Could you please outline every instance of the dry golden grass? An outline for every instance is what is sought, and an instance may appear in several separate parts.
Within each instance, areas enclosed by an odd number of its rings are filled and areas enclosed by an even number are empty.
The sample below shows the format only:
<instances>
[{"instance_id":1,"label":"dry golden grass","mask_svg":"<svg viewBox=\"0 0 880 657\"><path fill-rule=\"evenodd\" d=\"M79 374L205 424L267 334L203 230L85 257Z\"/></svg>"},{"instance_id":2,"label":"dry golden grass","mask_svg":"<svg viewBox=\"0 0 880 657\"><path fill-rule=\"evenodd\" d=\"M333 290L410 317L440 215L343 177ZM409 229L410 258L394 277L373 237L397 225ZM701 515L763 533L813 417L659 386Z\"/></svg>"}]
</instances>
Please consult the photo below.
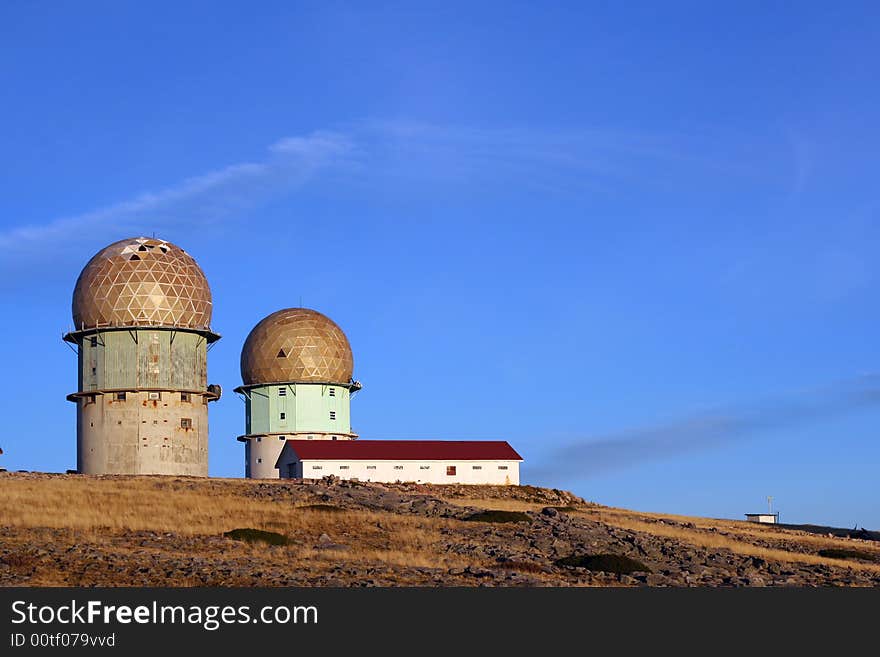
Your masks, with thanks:
<instances>
[{"instance_id":1,"label":"dry golden grass","mask_svg":"<svg viewBox=\"0 0 880 657\"><path fill-rule=\"evenodd\" d=\"M764 547L726 536L681 526L647 522L638 518L636 514L617 509L588 509L577 512L595 520L624 529L643 532L655 535L680 540L699 547L728 549L738 554L776 561L792 563L800 563L838 567L844 566L869 572L880 573L880 564L869 564L850 561L843 563L839 560L821 557L817 555ZM705 527L718 525L704 519L700 519ZM662 518L663 516L652 514L651 517ZM784 537L792 540L791 534ZM798 541L803 537L797 536Z\"/></svg>"},{"instance_id":2,"label":"dry golden grass","mask_svg":"<svg viewBox=\"0 0 880 657\"><path fill-rule=\"evenodd\" d=\"M129 573L118 576L137 583L138 556L149 555L157 564L176 559L231 564L211 585L242 585L240 573L263 569L337 578L333 573L349 565L368 566L385 573L383 582L394 584L404 568L462 568L469 566L517 571L550 583L560 583L560 574L545 574L540 566L528 563L501 565L471 548L464 557L452 551L449 533L471 532L471 542L478 527L464 527L458 520L359 509L331 511L308 507L321 503L314 489L277 482L153 477L85 477L0 475L0 527L18 529L4 537L5 548L14 547L20 559L33 558L33 546L49 540L56 545L91 546L101 553L124 557L113 562ZM813 553L824 547L853 547L852 541L738 521L678 516L585 505L570 513L626 530L643 532L708 549L722 549L771 561L848 568L880 574L880 565L824 558ZM101 565L82 560L82 568L55 569L41 561L40 571L28 581L33 585L91 584L107 581ZM546 505L521 499L478 497L478 491L446 496L451 504L501 511L535 511ZM220 539L224 532L243 526L282 533L291 538L291 545L272 546ZM319 549L319 536L325 533L348 550ZM859 549L880 556L880 546L859 541ZM169 549L163 534L172 533L174 549ZM174 584L186 586L188 574ZM194 575L192 585L206 583ZM682 524L661 524L660 520L672 520ZM131 532L156 532L138 536Z\"/></svg>"},{"instance_id":3,"label":"dry golden grass","mask_svg":"<svg viewBox=\"0 0 880 657\"><path fill-rule=\"evenodd\" d=\"M344 553L344 560L418 567L455 567L474 562L439 553L435 546L441 539L440 529L452 527L452 521L358 510L333 512L309 509L309 502L295 504L245 497L241 487L252 484L237 481L231 486L189 486L185 480L174 485L146 478L94 479L56 477L52 478L3 480L3 503L0 509L0 525L21 528L52 528L73 530L83 542L105 543L115 535L130 531L171 532L187 536L218 535L235 528L249 527L282 533L294 539L295 546L275 550L276 556L288 561L303 559L336 563ZM334 541L349 545L349 551L317 550L312 547L321 533L327 533ZM266 546L246 546L244 553L266 554Z\"/></svg>"},{"instance_id":4,"label":"dry golden grass","mask_svg":"<svg viewBox=\"0 0 880 657\"><path fill-rule=\"evenodd\" d=\"M299 509L292 504L282 504L246 497L228 492L165 486L160 488L151 479L108 479L49 478L45 479L8 479L3 482L4 502L0 512L0 524L18 527L49 527L87 530L97 528L115 530L171 531L186 535L215 534L237 527L251 527L274 530L281 528L292 531L306 527L321 527L332 522L336 527L345 527L354 519L349 513L331 514Z\"/></svg>"},{"instance_id":5,"label":"dry golden grass","mask_svg":"<svg viewBox=\"0 0 880 657\"><path fill-rule=\"evenodd\" d=\"M593 513L599 513L603 516L616 516L624 518L641 519L673 520L678 522L694 524L698 529L713 529L743 537L769 540L796 541L801 544L814 546L818 549L825 548L841 548L852 547L852 539L814 534L799 530L787 529L772 525L763 525L745 521L706 518L635 511L610 507L603 507L596 509L588 509ZM871 552L880 558L880 544L869 541L861 541L860 550Z\"/></svg>"}]
</instances>

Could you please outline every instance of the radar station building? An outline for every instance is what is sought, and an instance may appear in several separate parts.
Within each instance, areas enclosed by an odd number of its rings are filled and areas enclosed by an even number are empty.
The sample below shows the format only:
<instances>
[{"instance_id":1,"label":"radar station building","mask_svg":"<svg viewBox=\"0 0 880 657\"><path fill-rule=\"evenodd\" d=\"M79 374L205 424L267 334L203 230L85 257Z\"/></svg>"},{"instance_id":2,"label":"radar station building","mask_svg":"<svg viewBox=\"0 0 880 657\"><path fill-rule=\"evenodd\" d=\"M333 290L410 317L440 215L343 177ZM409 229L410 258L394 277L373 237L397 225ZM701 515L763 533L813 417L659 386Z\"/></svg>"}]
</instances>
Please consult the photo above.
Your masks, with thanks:
<instances>
[{"instance_id":1,"label":"radar station building","mask_svg":"<svg viewBox=\"0 0 880 657\"><path fill-rule=\"evenodd\" d=\"M377 482L409 482L421 484L465 484L520 485L519 466L523 459L506 441L400 440L364 440L344 442L309 441L287 440L278 461L278 466L283 478L317 479L330 475L343 479Z\"/></svg>"},{"instance_id":2,"label":"radar station building","mask_svg":"<svg viewBox=\"0 0 880 657\"><path fill-rule=\"evenodd\" d=\"M193 258L180 247L160 239L137 237L114 242L95 255L82 270L74 288L72 308L74 328L62 338L75 347L78 358L77 390L66 398L77 406L77 472L85 474L152 474L208 476L208 403L220 398L220 386L207 385L207 350L220 336L211 330L212 297L206 276Z\"/></svg>"},{"instance_id":3,"label":"radar station building","mask_svg":"<svg viewBox=\"0 0 880 657\"><path fill-rule=\"evenodd\" d=\"M279 478L277 462L286 440L354 440L359 436L351 429L350 408L351 396L361 388L360 383L352 379L353 357L348 339L339 326L322 313L306 308L288 308L272 313L257 324L247 337L241 353L240 367L243 385L235 389L245 400L245 434L236 438L245 444L245 476L251 478Z\"/></svg>"},{"instance_id":4,"label":"radar station building","mask_svg":"<svg viewBox=\"0 0 880 657\"><path fill-rule=\"evenodd\" d=\"M321 313L307 308L289 308L270 315L257 324L247 337L241 355L241 374L244 385L234 389L245 399L245 434L237 438L245 444L245 473L247 478L278 478L317 479L330 475L343 479L379 482L395 482L518 485L521 456L505 441L379 440L360 440L351 427L350 399L362 386L353 377L353 355L348 339L338 325Z\"/></svg>"}]
</instances>

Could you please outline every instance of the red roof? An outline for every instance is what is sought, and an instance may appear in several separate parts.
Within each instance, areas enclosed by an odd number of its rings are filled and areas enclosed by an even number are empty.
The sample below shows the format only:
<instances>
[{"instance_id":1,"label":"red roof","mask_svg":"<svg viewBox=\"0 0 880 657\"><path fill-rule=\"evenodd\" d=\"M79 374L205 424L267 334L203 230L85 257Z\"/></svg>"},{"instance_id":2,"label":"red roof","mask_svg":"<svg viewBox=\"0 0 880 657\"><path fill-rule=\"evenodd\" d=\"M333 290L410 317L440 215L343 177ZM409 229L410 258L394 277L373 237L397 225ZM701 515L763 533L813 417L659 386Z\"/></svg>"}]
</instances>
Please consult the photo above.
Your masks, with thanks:
<instances>
[{"instance_id":1,"label":"red roof","mask_svg":"<svg viewBox=\"0 0 880 657\"><path fill-rule=\"evenodd\" d=\"M505 441L456 441L420 440L288 440L286 445L294 450L300 460L512 460L523 461L522 457Z\"/></svg>"}]
</instances>

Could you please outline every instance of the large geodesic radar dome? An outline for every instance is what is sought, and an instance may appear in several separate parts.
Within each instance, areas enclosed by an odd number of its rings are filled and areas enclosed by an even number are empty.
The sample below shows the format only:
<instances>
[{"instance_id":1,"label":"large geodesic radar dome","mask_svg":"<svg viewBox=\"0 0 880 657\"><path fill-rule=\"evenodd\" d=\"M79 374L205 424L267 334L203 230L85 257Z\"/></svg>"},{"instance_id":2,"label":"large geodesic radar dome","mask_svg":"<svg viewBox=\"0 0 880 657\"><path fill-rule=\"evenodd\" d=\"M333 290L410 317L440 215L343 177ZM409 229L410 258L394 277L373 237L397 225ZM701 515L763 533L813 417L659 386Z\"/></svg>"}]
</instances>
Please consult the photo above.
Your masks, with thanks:
<instances>
[{"instance_id":1,"label":"large geodesic radar dome","mask_svg":"<svg viewBox=\"0 0 880 657\"><path fill-rule=\"evenodd\" d=\"M72 308L75 331L109 327L142 326L167 326L209 331L212 311L211 291L205 275L194 259L180 247L161 239L139 237L121 240L108 246L92 257L80 274L74 290Z\"/></svg>"},{"instance_id":2,"label":"large geodesic radar dome","mask_svg":"<svg viewBox=\"0 0 880 657\"><path fill-rule=\"evenodd\" d=\"M346 385L350 383L353 370L353 354L347 337L338 325L325 315L307 308L289 308L272 313L257 324L248 335L241 353L241 373L244 384L249 385L284 382L322 382Z\"/></svg>"}]
</instances>

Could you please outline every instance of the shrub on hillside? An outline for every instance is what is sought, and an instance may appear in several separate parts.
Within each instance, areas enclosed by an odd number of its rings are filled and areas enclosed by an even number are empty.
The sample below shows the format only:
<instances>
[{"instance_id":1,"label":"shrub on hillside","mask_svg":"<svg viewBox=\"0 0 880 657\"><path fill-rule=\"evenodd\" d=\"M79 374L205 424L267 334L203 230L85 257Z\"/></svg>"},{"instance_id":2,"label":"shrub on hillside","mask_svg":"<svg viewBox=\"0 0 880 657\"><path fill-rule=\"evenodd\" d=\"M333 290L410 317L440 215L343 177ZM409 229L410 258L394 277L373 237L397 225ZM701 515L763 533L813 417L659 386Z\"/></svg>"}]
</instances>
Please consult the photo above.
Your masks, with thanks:
<instances>
[{"instance_id":1,"label":"shrub on hillside","mask_svg":"<svg viewBox=\"0 0 880 657\"><path fill-rule=\"evenodd\" d=\"M602 571L617 574L630 574L634 572L651 572L650 568L638 561L626 556L620 555L603 553L594 555L573 555L559 559L554 563L559 566L585 568L592 571Z\"/></svg>"},{"instance_id":2,"label":"shrub on hillside","mask_svg":"<svg viewBox=\"0 0 880 657\"><path fill-rule=\"evenodd\" d=\"M477 512L463 519L466 521L471 521L495 523L505 523L528 522L532 522L531 516L523 512L513 511L491 510Z\"/></svg>"},{"instance_id":3,"label":"shrub on hillside","mask_svg":"<svg viewBox=\"0 0 880 657\"><path fill-rule=\"evenodd\" d=\"M818 552L819 556L837 559L858 559L870 561L875 561L875 556L869 553L851 549L843 548L826 548L828 549L823 549Z\"/></svg>"},{"instance_id":4,"label":"shrub on hillside","mask_svg":"<svg viewBox=\"0 0 880 657\"><path fill-rule=\"evenodd\" d=\"M262 543L272 545L286 545L290 543L290 539L286 536L275 532L260 530L252 528L239 528L225 532L224 536L233 539L253 543Z\"/></svg>"}]
</instances>

